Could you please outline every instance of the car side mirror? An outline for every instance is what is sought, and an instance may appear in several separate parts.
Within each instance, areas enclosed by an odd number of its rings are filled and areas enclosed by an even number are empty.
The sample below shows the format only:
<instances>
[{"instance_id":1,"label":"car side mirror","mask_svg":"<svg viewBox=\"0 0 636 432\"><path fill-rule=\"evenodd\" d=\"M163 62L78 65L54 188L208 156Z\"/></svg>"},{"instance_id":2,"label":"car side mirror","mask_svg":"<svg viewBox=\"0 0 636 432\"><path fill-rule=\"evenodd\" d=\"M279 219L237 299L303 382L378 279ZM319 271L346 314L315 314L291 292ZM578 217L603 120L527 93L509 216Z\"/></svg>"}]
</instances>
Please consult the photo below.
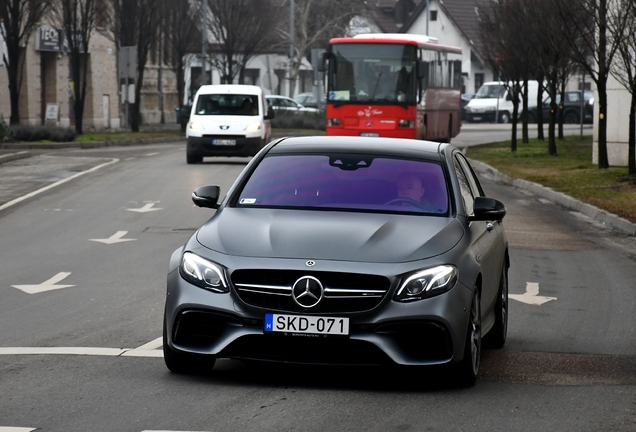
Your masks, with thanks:
<instances>
[{"instance_id":1,"label":"car side mirror","mask_svg":"<svg viewBox=\"0 0 636 432\"><path fill-rule=\"evenodd\" d=\"M220 187L216 185L207 185L198 187L192 194L192 200L195 205L199 207L206 208L211 208L218 209L219 206L218 201L220 194Z\"/></svg>"},{"instance_id":2,"label":"car side mirror","mask_svg":"<svg viewBox=\"0 0 636 432\"><path fill-rule=\"evenodd\" d=\"M264 117L265 120L270 120L274 118L275 116L275 112L271 106L269 106L267 110L267 114Z\"/></svg>"},{"instance_id":3,"label":"car side mirror","mask_svg":"<svg viewBox=\"0 0 636 432\"><path fill-rule=\"evenodd\" d=\"M474 201L474 206L473 215L468 219L471 221L500 221L506 216L506 209L503 203L495 199L486 197L476 197Z\"/></svg>"}]
</instances>

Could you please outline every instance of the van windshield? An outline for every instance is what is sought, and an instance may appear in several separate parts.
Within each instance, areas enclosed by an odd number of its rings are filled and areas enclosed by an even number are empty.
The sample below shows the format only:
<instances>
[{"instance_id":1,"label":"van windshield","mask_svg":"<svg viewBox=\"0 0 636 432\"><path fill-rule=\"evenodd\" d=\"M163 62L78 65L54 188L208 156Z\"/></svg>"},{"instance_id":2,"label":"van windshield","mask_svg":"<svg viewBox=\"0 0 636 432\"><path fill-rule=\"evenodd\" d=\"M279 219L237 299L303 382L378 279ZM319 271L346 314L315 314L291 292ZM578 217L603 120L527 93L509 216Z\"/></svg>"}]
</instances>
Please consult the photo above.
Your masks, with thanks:
<instances>
[{"instance_id":1,"label":"van windshield","mask_svg":"<svg viewBox=\"0 0 636 432\"><path fill-rule=\"evenodd\" d=\"M239 115L252 116L258 114L259 98L257 95L234 94L200 94L198 100L195 113L197 115Z\"/></svg>"},{"instance_id":2,"label":"van windshield","mask_svg":"<svg viewBox=\"0 0 636 432\"><path fill-rule=\"evenodd\" d=\"M505 94L505 87L502 85L482 85L479 89L474 98L503 98Z\"/></svg>"}]
</instances>

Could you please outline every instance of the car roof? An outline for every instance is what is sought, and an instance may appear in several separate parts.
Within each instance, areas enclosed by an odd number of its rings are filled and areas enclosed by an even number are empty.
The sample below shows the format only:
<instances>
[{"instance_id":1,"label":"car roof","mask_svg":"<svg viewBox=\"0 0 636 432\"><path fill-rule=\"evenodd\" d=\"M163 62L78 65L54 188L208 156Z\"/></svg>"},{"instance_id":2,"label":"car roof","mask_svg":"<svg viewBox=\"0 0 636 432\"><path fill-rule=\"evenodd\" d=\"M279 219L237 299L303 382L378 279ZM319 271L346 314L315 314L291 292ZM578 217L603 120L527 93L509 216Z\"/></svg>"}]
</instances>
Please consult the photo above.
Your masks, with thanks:
<instances>
[{"instance_id":1,"label":"car roof","mask_svg":"<svg viewBox=\"0 0 636 432\"><path fill-rule=\"evenodd\" d=\"M273 145L269 152L271 154L318 153L326 152L345 153L366 153L387 156L403 157L441 161L440 153L450 144L442 144L434 142L409 139L374 137L334 136L311 136L307 137L296 137L284 138Z\"/></svg>"}]
</instances>

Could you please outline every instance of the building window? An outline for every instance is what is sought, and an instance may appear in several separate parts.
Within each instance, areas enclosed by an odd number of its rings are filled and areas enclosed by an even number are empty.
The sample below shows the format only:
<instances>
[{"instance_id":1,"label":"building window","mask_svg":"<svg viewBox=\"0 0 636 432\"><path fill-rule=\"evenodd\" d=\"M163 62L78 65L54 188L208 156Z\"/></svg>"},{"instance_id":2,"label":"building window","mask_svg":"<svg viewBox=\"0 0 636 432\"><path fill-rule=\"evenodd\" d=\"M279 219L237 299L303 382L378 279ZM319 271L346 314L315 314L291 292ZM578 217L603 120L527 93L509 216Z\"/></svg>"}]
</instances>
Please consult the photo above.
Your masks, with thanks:
<instances>
[{"instance_id":1,"label":"building window","mask_svg":"<svg viewBox=\"0 0 636 432\"><path fill-rule=\"evenodd\" d=\"M438 11L436 10L431 10L430 13L430 21L437 21L437 17Z\"/></svg>"},{"instance_id":2,"label":"building window","mask_svg":"<svg viewBox=\"0 0 636 432\"><path fill-rule=\"evenodd\" d=\"M243 80L243 84L250 85L259 85L259 74L260 70L258 69L245 69L244 71Z\"/></svg>"},{"instance_id":3,"label":"building window","mask_svg":"<svg viewBox=\"0 0 636 432\"><path fill-rule=\"evenodd\" d=\"M477 92L484 82L484 74L482 73L476 73L474 74L475 86L475 92Z\"/></svg>"}]
</instances>

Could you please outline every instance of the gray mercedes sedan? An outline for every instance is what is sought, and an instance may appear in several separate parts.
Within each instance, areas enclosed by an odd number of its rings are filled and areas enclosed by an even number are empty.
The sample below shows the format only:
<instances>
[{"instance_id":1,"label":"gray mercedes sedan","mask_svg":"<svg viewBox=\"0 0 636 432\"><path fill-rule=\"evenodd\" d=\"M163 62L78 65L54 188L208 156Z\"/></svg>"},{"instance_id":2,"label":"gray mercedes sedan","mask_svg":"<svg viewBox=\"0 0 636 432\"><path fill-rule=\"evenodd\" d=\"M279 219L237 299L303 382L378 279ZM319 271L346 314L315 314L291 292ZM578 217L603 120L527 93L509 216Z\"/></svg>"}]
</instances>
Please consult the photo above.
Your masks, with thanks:
<instances>
[{"instance_id":1,"label":"gray mercedes sedan","mask_svg":"<svg viewBox=\"0 0 636 432\"><path fill-rule=\"evenodd\" d=\"M448 365L458 385L472 386L478 376L482 344L500 348L507 340L509 247L501 221L507 212L502 203L486 196L476 175L461 151L449 144L402 139L329 136L286 138L270 143L253 158L221 201L220 187L212 185L198 187L191 196L196 205L217 210L208 221L170 258L164 321L164 357L167 368L176 373L192 373L211 369L217 358L328 365L391 365L414 366Z\"/></svg>"}]
</instances>

